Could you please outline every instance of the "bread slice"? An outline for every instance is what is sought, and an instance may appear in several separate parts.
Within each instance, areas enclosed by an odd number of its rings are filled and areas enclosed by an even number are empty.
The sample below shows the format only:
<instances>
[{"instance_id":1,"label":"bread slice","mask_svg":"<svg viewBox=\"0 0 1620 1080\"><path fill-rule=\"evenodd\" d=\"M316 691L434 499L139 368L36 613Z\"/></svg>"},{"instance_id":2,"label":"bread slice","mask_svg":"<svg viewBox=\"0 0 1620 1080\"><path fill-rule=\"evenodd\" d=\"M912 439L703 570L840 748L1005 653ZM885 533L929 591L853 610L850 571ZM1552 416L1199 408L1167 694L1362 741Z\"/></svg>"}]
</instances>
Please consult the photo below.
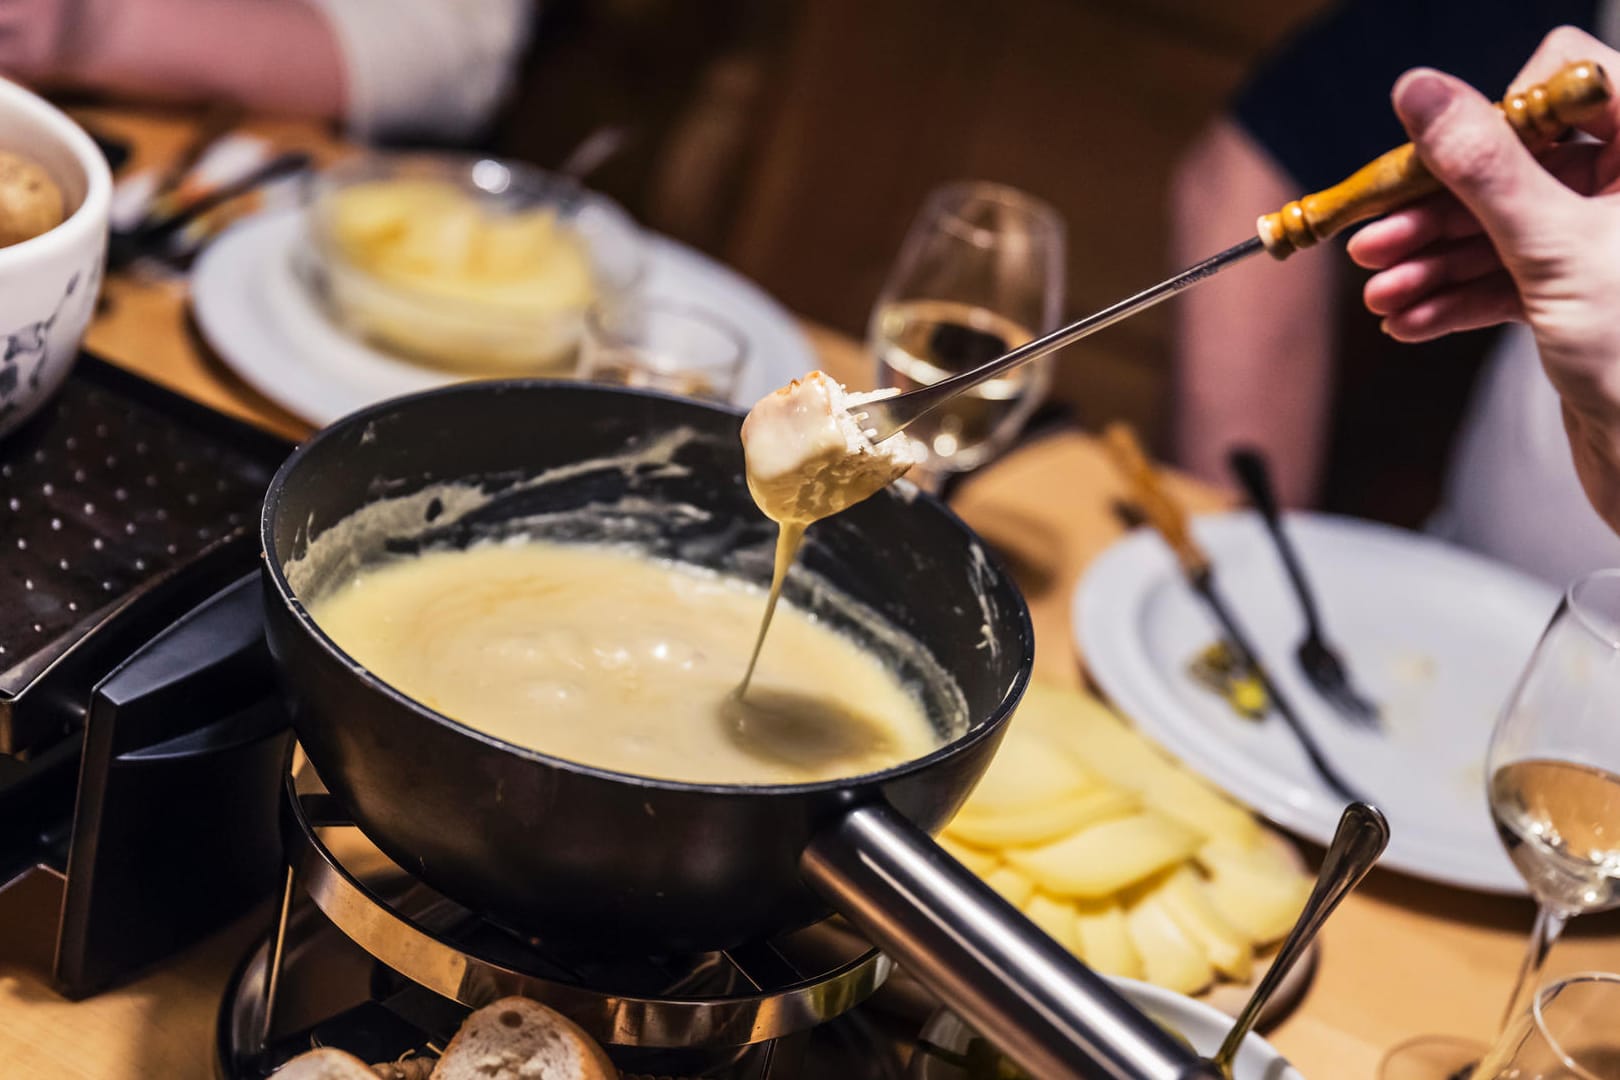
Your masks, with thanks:
<instances>
[{"instance_id":1,"label":"bread slice","mask_svg":"<svg viewBox=\"0 0 1620 1080\"><path fill-rule=\"evenodd\" d=\"M306 1052L287 1062L272 1074L273 1080L377 1080L377 1074L366 1064L356 1057L339 1050L328 1048L322 1048Z\"/></svg>"},{"instance_id":2,"label":"bread slice","mask_svg":"<svg viewBox=\"0 0 1620 1080\"><path fill-rule=\"evenodd\" d=\"M432 1075L432 1080L617 1080L619 1074L600 1047L575 1024L549 1008L524 998L510 997L499 1000L471 1014L446 1049Z\"/></svg>"}]
</instances>

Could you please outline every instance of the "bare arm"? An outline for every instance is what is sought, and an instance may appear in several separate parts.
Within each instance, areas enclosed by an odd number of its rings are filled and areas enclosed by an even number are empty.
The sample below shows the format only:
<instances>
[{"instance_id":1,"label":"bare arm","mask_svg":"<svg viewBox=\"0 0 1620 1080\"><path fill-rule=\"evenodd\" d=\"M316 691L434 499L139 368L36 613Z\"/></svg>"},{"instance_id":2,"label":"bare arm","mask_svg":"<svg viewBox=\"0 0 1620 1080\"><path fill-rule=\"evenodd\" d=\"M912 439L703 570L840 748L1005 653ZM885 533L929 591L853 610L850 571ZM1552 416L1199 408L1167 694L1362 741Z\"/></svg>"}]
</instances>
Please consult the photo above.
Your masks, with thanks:
<instances>
[{"instance_id":1,"label":"bare arm","mask_svg":"<svg viewBox=\"0 0 1620 1080\"><path fill-rule=\"evenodd\" d=\"M1224 458L1228 450L1239 443L1257 446L1270 458L1280 499L1287 505L1306 505L1314 499L1325 448L1332 387L1334 327L1331 312L1338 272L1336 251L1310 251L1293 256L1284 266L1262 256L1233 267L1180 297L1175 334L1175 452L1181 466L1208 480L1229 484ZM1189 265L1255 233L1255 219L1301 194L1291 180L1240 127L1223 118L1209 128L1179 164L1172 189L1175 264Z\"/></svg>"},{"instance_id":2,"label":"bare arm","mask_svg":"<svg viewBox=\"0 0 1620 1080\"><path fill-rule=\"evenodd\" d=\"M0 0L0 70L31 81L173 100L226 100L259 110L327 117L342 116L346 93L342 56L326 19L302 0Z\"/></svg>"}]
</instances>

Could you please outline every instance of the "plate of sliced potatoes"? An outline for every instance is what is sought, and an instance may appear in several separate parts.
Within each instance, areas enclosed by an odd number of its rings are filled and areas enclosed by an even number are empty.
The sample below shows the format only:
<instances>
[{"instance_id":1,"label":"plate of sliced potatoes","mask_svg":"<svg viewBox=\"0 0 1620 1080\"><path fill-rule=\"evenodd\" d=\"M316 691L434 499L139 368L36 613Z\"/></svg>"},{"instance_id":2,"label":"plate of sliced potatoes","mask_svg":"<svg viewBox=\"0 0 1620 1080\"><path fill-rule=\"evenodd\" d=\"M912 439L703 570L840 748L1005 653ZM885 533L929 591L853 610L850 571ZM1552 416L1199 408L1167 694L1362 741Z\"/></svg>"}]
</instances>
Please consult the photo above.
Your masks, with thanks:
<instances>
[{"instance_id":1,"label":"plate of sliced potatoes","mask_svg":"<svg viewBox=\"0 0 1620 1080\"><path fill-rule=\"evenodd\" d=\"M201 253L191 280L192 307L199 330L221 360L253 388L301 419L318 426L378 401L478 377L572 377L587 309L619 310L652 299L722 314L744 340L745 360L733 400L747 404L816 366L815 353L793 317L751 281L687 246L638 228L613 201L513 163L413 157L394 162L385 157L337 167L315 181L309 205L269 209L236 223Z\"/></svg>"},{"instance_id":2,"label":"plate of sliced potatoes","mask_svg":"<svg viewBox=\"0 0 1620 1080\"><path fill-rule=\"evenodd\" d=\"M939 837L941 845L1093 969L1105 975L1140 980L1183 994L1203 994L1223 1012L1242 1007L1255 974L1267 961L1267 950L1289 932L1312 884L1295 849L1246 810L1170 757L1099 700L1083 693L1035 683L1029 687L985 776ZM1308 976L1308 965L1300 965L1299 990Z\"/></svg>"}]
</instances>

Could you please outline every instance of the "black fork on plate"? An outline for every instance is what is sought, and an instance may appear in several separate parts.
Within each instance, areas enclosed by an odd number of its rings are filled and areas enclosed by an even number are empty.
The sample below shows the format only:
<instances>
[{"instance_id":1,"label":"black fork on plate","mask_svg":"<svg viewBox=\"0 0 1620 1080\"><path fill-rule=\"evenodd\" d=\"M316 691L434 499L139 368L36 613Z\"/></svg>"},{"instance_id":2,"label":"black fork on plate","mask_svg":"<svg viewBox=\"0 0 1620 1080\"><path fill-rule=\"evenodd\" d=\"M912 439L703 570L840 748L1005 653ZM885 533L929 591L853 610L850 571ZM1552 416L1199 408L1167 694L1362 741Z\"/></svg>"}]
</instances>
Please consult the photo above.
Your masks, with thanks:
<instances>
[{"instance_id":1,"label":"black fork on plate","mask_svg":"<svg viewBox=\"0 0 1620 1080\"><path fill-rule=\"evenodd\" d=\"M1306 621L1306 634L1297 647L1296 657L1300 667L1316 691L1345 719L1356 726L1381 727L1377 706L1356 689L1340 656L1326 641L1314 597L1296 553L1284 530L1264 457L1255 450L1243 448L1230 452L1228 463L1271 536L1293 586Z\"/></svg>"}]
</instances>

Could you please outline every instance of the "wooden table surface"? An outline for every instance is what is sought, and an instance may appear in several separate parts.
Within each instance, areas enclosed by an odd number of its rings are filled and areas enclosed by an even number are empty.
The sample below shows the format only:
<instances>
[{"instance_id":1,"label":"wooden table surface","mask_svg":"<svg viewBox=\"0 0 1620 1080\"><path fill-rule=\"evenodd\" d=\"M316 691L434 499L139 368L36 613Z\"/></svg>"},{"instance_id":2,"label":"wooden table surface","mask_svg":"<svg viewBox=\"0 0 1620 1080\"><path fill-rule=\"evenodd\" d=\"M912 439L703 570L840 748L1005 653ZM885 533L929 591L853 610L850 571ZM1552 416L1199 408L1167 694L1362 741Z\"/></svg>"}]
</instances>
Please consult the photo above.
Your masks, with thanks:
<instances>
[{"instance_id":1,"label":"wooden table surface","mask_svg":"<svg viewBox=\"0 0 1620 1080\"><path fill-rule=\"evenodd\" d=\"M1319 969L1300 1007L1270 1035L1307 1077L1370 1078L1387 1048L1420 1033L1485 1034L1493 1030L1520 957L1532 914L1529 902L1473 895L1378 872L1346 903L1325 931ZM226 973L262 926L262 921L239 924L123 989L79 1003L64 1002L30 969L0 958L0 1074L11 1076L200 1079L211 1075L214 1013ZM1039 678L1077 685L1083 676L1067 618L1071 594L1085 565L1122 534L1110 506L1124 491L1091 438L1071 432L1052 435L1011 455L966 484L955 501L962 515L1009 559L1029 599L1037 632ZM87 346L114 361L215 407L296 437L309 429L243 385L199 342L187 318L184 289L112 278L107 282L105 310L90 330ZM192 124L184 113L102 109L78 112L88 124L134 141L136 168L178 152ZM1551 959L1552 971L1620 970L1620 922L1611 916L1578 920ZM854 341L807 325L828 370L864 384L864 360ZM285 144L334 153L339 147L309 124L255 124L255 128ZM1194 509L1219 509L1224 496L1189 482L1177 483L1182 495Z\"/></svg>"}]
</instances>

